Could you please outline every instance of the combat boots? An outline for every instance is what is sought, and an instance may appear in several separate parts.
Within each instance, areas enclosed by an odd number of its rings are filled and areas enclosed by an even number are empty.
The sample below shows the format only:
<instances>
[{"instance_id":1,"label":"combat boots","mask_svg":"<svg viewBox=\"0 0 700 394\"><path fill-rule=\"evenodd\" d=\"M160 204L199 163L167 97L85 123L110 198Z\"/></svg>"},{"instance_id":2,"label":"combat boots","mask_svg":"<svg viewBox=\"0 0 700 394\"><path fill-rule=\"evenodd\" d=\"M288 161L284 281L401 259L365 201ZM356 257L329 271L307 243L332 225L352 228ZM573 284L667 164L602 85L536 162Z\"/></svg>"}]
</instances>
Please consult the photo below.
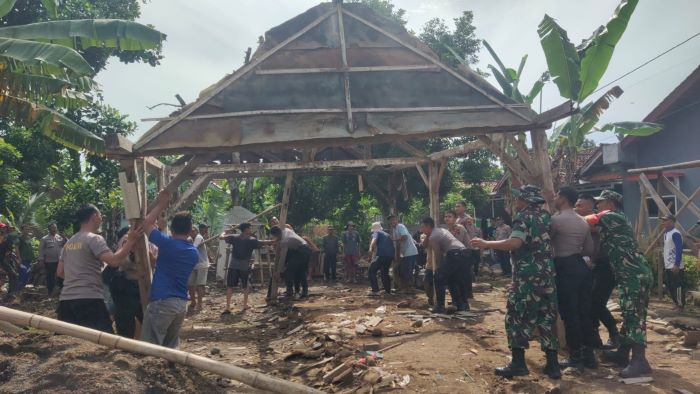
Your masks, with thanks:
<instances>
[{"instance_id":1,"label":"combat boots","mask_svg":"<svg viewBox=\"0 0 700 394\"><path fill-rule=\"evenodd\" d=\"M629 378L638 377L649 374L652 370L648 362L645 357L645 345L635 344L632 348L632 356L629 365L620 372L620 376L623 378Z\"/></svg>"},{"instance_id":2,"label":"combat boots","mask_svg":"<svg viewBox=\"0 0 700 394\"><path fill-rule=\"evenodd\" d=\"M608 362L612 362L616 364L621 367L626 367L629 363L629 357L631 349L631 346L627 344L621 344L616 351L603 351L602 355L602 359Z\"/></svg>"},{"instance_id":3,"label":"combat boots","mask_svg":"<svg viewBox=\"0 0 700 394\"><path fill-rule=\"evenodd\" d=\"M528 375L529 371L525 362L525 356L524 358L525 350L522 348L511 348L512 355L512 359L510 363L503 367L497 367L495 370L495 374L502 377L511 378L515 376L521 376Z\"/></svg>"},{"instance_id":4,"label":"combat boots","mask_svg":"<svg viewBox=\"0 0 700 394\"><path fill-rule=\"evenodd\" d=\"M546 350L546 364L542 372L552 379L561 379L561 369L560 365L558 361L558 355L556 350Z\"/></svg>"}]
</instances>

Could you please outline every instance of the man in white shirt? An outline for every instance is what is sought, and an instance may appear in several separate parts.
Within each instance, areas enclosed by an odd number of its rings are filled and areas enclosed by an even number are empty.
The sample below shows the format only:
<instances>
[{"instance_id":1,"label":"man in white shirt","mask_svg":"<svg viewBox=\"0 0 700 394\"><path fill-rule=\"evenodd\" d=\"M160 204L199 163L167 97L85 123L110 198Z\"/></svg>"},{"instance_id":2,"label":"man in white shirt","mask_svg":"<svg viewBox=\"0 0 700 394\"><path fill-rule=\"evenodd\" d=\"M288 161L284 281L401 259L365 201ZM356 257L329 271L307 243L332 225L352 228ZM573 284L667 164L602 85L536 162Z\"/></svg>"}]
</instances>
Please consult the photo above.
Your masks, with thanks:
<instances>
[{"instance_id":1,"label":"man in white shirt","mask_svg":"<svg viewBox=\"0 0 700 394\"><path fill-rule=\"evenodd\" d=\"M676 311L683 311L685 304L685 294L683 286L684 276L684 265L682 260L683 246L683 238L680 232L675 228L676 224L676 218L672 215L667 215L660 218L664 227L664 245L663 256L665 268L665 281L666 287L670 294L675 306Z\"/></svg>"},{"instance_id":2,"label":"man in white shirt","mask_svg":"<svg viewBox=\"0 0 700 394\"><path fill-rule=\"evenodd\" d=\"M209 265L209 261L207 247L204 242L208 235L208 224L201 223L198 227L198 232L193 229L193 244L198 251L199 259L192 272L189 278L188 284L188 288L190 299L190 307L193 309L201 310L203 306L203 299L206 284Z\"/></svg>"}]
</instances>

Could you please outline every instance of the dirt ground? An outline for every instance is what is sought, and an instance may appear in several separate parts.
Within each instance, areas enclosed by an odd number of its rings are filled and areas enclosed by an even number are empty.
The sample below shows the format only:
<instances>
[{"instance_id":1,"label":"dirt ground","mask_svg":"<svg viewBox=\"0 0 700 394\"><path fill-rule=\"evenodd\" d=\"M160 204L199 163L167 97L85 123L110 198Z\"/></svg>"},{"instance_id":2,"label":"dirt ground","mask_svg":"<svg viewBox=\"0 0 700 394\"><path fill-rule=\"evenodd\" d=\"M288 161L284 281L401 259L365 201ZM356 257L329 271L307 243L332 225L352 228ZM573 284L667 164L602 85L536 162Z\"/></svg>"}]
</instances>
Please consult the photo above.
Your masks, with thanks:
<instances>
[{"instance_id":1,"label":"dirt ground","mask_svg":"<svg viewBox=\"0 0 700 394\"><path fill-rule=\"evenodd\" d=\"M258 285L252 297L252 308L241 314L238 303L232 315L220 316L225 301L223 288L211 282L203 311L189 314L181 332L182 350L309 385L328 392L364 393L397 391L423 393L628 393L671 393L675 388L700 394L700 361L692 360L672 325L649 331L648 358L654 369L652 383L625 385L618 382L617 369L605 364L580 376L568 373L559 381L550 380L540 373L545 358L535 341L526 354L530 375L509 380L494 376L493 369L508 362L509 353L504 334L505 279L483 276L470 313L458 318L430 316L423 293L367 298L367 285L325 284L320 281L313 282L309 299L268 307L264 305L264 292ZM216 376L156 359L108 349L66 337L34 332L15 337L4 335L0 341L0 392L113 392L146 393L175 392L256 392L249 387ZM54 300L25 300L22 304L12 306L53 317ZM663 302L653 302L651 316L658 319L669 314L670 304ZM686 311L687 321L697 322L697 311ZM333 379L333 370L344 362L348 369L339 368L340 376ZM367 355L370 350L380 350L380 354ZM237 293L233 300L241 303L241 295Z\"/></svg>"}]
</instances>

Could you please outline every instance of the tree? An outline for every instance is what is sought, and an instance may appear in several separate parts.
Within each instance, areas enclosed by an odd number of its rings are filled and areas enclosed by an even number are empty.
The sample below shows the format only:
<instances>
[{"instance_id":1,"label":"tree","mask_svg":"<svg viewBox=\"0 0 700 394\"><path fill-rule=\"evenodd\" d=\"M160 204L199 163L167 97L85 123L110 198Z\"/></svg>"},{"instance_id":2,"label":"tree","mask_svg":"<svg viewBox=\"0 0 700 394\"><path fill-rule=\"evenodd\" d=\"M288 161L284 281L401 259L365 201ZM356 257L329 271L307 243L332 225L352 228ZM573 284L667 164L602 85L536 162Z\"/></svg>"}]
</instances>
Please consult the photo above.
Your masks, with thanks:
<instances>
[{"instance_id":1,"label":"tree","mask_svg":"<svg viewBox=\"0 0 700 394\"><path fill-rule=\"evenodd\" d=\"M456 67L460 64L460 59L466 59L467 63L472 64L478 62L478 52L480 48L480 41L476 38L475 31L477 29L473 25L473 15L472 11L463 11L461 16L453 19L454 23L454 30L451 30L443 19L437 18L432 19L425 23L418 38L436 52L442 61L447 64Z\"/></svg>"},{"instance_id":2,"label":"tree","mask_svg":"<svg viewBox=\"0 0 700 394\"><path fill-rule=\"evenodd\" d=\"M120 51L137 51L152 50L160 46L165 36L154 29L131 21L112 19L76 19L43 21L0 28L0 114L3 118L38 128L47 136L68 147L98 153L104 151L104 141L77 124L56 109L75 109L88 104L95 85L92 79L96 71L79 52L92 53L94 62L104 68L104 63L99 63L97 59L105 59L103 49L116 49ZM44 9L49 18L58 19L58 0L41 0ZM18 0L0 0L0 17L5 17L13 10ZM85 2L73 1L66 4L86 6Z\"/></svg>"},{"instance_id":3,"label":"tree","mask_svg":"<svg viewBox=\"0 0 700 394\"><path fill-rule=\"evenodd\" d=\"M552 136L553 144L552 154L557 167L565 169L566 179L562 181L566 184L571 183L575 172L573 167L576 161L577 155L588 134L593 130L604 111L608 109L612 100L621 96L623 92L619 86L612 87L596 100L583 104L596 90L601 79L607 69L615 48L621 38L639 0L622 0L607 24L596 29L590 37L577 46L573 45L569 39L566 31L549 15L545 15L538 28L538 32L550 74L562 97L573 101L579 109L566 122L555 128ZM661 130L661 125L639 122L625 122L605 125L600 129L613 131L620 135L649 135Z\"/></svg>"},{"instance_id":4,"label":"tree","mask_svg":"<svg viewBox=\"0 0 700 394\"><path fill-rule=\"evenodd\" d=\"M404 26L407 24L407 20L405 18L406 11L400 8L396 9L395 5L393 4L391 0L351 0L350 3L360 3L366 5L382 16L392 19Z\"/></svg>"}]
</instances>

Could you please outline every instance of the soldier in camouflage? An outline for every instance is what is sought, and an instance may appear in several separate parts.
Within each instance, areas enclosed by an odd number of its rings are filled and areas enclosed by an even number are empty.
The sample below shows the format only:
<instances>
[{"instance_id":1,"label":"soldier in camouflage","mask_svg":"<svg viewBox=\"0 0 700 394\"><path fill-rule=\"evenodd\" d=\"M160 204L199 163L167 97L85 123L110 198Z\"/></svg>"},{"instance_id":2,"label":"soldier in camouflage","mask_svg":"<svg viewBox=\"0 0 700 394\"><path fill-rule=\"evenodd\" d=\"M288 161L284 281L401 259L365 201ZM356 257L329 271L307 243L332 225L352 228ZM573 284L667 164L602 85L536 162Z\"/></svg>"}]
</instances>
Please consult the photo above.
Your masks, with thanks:
<instances>
[{"instance_id":1,"label":"soldier in camouflage","mask_svg":"<svg viewBox=\"0 0 700 394\"><path fill-rule=\"evenodd\" d=\"M534 337L536 328L539 332L541 347L546 354L547 362L543 372L551 378L558 379L562 376L557 358L558 340L555 330L557 311L556 277L549 234L551 215L541 207L545 202L538 187L528 185L513 190L515 205L518 210L514 220L510 239L499 241L487 241L477 238L470 242L471 246L481 248L512 251L513 255L512 282L508 292L505 324L509 347L512 353L512 361L504 367L496 368L496 375L507 377L527 375L529 371L525 363L524 352L529 346L529 341Z\"/></svg>"},{"instance_id":2,"label":"soldier in camouflage","mask_svg":"<svg viewBox=\"0 0 700 394\"><path fill-rule=\"evenodd\" d=\"M637 377L651 373L651 368L645 357L646 339L646 317L651 287L653 282L651 268L645 257L640 251L629 222L623 213L618 211L622 208L623 196L611 190L604 190L596 200L599 213L585 217L588 223L595 226L600 234L601 242L601 248L609 255L610 263L616 278L619 295L619 302L622 313L624 332L620 347L616 351L604 352L603 359L616 363L621 366L625 367L620 374L623 378ZM630 361L630 350L633 356Z\"/></svg>"}]
</instances>

